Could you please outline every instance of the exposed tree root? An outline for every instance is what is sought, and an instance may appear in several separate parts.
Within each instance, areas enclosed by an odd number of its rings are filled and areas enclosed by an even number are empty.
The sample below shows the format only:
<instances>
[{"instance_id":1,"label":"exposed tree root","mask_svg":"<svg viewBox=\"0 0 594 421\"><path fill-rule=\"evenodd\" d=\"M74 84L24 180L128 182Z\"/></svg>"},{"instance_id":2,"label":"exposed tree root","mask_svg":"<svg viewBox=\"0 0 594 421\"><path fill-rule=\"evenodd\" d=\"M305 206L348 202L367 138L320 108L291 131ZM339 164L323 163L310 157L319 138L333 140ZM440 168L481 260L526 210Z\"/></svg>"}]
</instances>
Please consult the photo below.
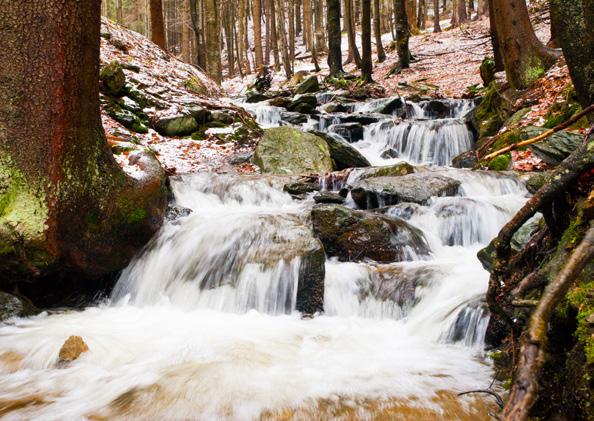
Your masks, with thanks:
<instances>
[{"instance_id":1,"label":"exposed tree root","mask_svg":"<svg viewBox=\"0 0 594 421\"><path fill-rule=\"evenodd\" d=\"M594 257L594 222L592 222L584 238L571 254L565 265L553 280L546 288L531 318L527 333L522 342L520 353L520 359L510 397L503 411L502 420L507 421L522 421L527 419L530 410L538 395L538 377L545 358L545 347L547 339L547 325L556 306L563 298L574 281L588 262Z\"/></svg>"}]
</instances>

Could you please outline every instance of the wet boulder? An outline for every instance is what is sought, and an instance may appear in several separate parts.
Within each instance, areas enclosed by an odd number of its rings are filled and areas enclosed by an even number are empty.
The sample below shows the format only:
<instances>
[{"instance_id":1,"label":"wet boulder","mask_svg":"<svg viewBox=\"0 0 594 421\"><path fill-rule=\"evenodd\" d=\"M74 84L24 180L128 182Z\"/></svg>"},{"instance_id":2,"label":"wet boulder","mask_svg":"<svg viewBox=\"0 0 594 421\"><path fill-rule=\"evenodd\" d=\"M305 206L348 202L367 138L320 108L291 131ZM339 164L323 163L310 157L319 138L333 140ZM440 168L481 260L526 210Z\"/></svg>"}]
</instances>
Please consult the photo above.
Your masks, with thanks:
<instances>
[{"instance_id":1,"label":"wet boulder","mask_svg":"<svg viewBox=\"0 0 594 421\"><path fill-rule=\"evenodd\" d=\"M319 82L317 76L314 75L307 78L297 86L295 91L297 94L314 93L319 91L320 87Z\"/></svg>"},{"instance_id":2,"label":"wet boulder","mask_svg":"<svg viewBox=\"0 0 594 421\"><path fill-rule=\"evenodd\" d=\"M191 115L176 115L178 116L159 117L158 116L154 124L155 130L159 133L166 136L187 136L199 130L199 125L195 118Z\"/></svg>"},{"instance_id":3,"label":"wet boulder","mask_svg":"<svg viewBox=\"0 0 594 421\"><path fill-rule=\"evenodd\" d=\"M397 114L401 114L400 110L404 111L405 102L403 101L401 97L397 96L396 97L384 98L368 102L364 106L366 112L391 115L396 113Z\"/></svg>"},{"instance_id":4,"label":"wet boulder","mask_svg":"<svg viewBox=\"0 0 594 421\"><path fill-rule=\"evenodd\" d=\"M285 184L283 188L284 191L292 195L302 195L308 193L314 192L320 190L320 186L318 182L300 181L289 183Z\"/></svg>"},{"instance_id":5,"label":"wet boulder","mask_svg":"<svg viewBox=\"0 0 594 421\"><path fill-rule=\"evenodd\" d=\"M401 162L396 164L387 166L374 167L367 170L360 176L360 179L364 179L376 177L393 176L402 176L414 173L415 171L414 167L410 164L406 162Z\"/></svg>"},{"instance_id":6,"label":"wet boulder","mask_svg":"<svg viewBox=\"0 0 594 421\"><path fill-rule=\"evenodd\" d=\"M340 204L343 204L345 201L345 197L341 196L339 193L327 191L324 191L317 194L313 197L315 203Z\"/></svg>"},{"instance_id":7,"label":"wet boulder","mask_svg":"<svg viewBox=\"0 0 594 421\"><path fill-rule=\"evenodd\" d=\"M294 174L317 173L331 172L333 168L329 147L324 140L310 133L306 133L297 129L288 127L279 127L265 130L264 134L257 146L254 153L253 162L258 165L263 173L282 174L290 175Z\"/></svg>"},{"instance_id":8,"label":"wet boulder","mask_svg":"<svg viewBox=\"0 0 594 421\"><path fill-rule=\"evenodd\" d=\"M452 163L453 168L473 168L478 162L475 151L470 150L460 154L453 158Z\"/></svg>"},{"instance_id":9,"label":"wet boulder","mask_svg":"<svg viewBox=\"0 0 594 421\"><path fill-rule=\"evenodd\" d=\"M582 143L582 137L581 135L565 131L561 131L553 134L543 141L535 143L529 146L533 153L548 164L553 165L558 165L574 151ZM543 128L531 127L527 127L522 132L521 139L528 139L537 136L547 130Z\"/></svg>"},{"instance_id":10,"label":"wet boulder","mask_svg":"<svg viewBox=\"0 0 594 421\"><path fill-rule=\"evenodd\" d=\"M0 291L0 322L13 317L24 317L36 313L35 309L30 303L25 300L13 295Z\"/></svg>"},{"instance_id":11,"label":"wet boulder","mask_svg":"<svg viewBox=\"0 0 594 421\"><path fill-rule=\"evenodd\" d=\"M75 360L79 358L81 354L89 351L89 347L85 342L80 336L70 336L65 342L61 348L59 352L59 362L70 362Z\"/></svg>"},{"instance_id":12,"label":"wet boulder","mask_svg":"<svg viewBox=\"0 0 594 421\"><path fill-rule=\"evenodd\" d=\"M347 142L339 137L335 137L329 134L321 132L312 132L317 136L325 140L330 150L331 157L334 162L334 166L336 170L341 170L349 168L366 167L371 166L370 162L355 148Z\"/></svg>"},{"instance_id":13,"label":"wet boulder","mask_svg":"<svg viewBox=\"0 0 594 421\"><path fill-rule=\"evenodd\" d=\"M353 113L351 114L341 115L339 118L342 123L358 123L364 126L372 124L377 123L386 119L386 115L375 113Z\"/></svg>"},{"instance_id":14,"label":"wet boulder","mask_svg":"<svg viewBox=\"0 0 594 421\"><path fill-rule=\"evenodd\" d=\"M359 123L355 122L346 123L336 124L330 126L330 131L339 135L345 139L349 142L357 142L363 139L364 135L364 130L363 126Z\"/></svg>"},{"instance_id":15,"label":"wet boulder","mask_svg":"<svg viewBox=\"0 0 594 421\"><path fill-rule=\"evenodd\" d=\"M257 103L269 100L270 98L267 96L263 94L256 92L254 92L250 94L249 93L245 101L247 103Z\"/></svg>"},{"instance_id":16,"label":"wet boulder","mask_svg":"<svg viewBox=\"0 0 594 421\"><path fill-rule=\"evenodd\" d=\"M310 114L314 113L317 105L317 100L315 95L309 94L295 96L293 100L288 104L287 109L290 111L297 112L303 114Z\"/></svg>"},{"instance_id":17,"label":"wet boulder","mask_svg":"<svg viewBox=\"0 0 594 421\"><path fill-rule=\"evenodd\" d=\"M314 233L322 242L327 254L338 258L343 261L358 261L369 259L379 262L392 262L410 260L419 255L425 255L429 253L429 248L421 232L404 221L397 218L361 211L353 210L343 206L332 204L315 205L312 211L312 218Z\"/></svg>"},{"instance_id":18,"label":"wet boulder","mask_svg":"<svg viewBox=\"0 0 594 421\"><path fill-rule=\"evenodd\" d=\"M271 99L268 102L269 105L281 108L287 108L288 105L292 102L291 98L283 96L279 96Z\"/></svg>"},{"instance_id":19,"label":"wet boulder","mask_svg":"<svg viewBox=\"0 0 594 421\"><path fill-rule=\"evenodd\" d=\"M322 108L323 111L327 113L343 113L348 112L351 110L350 106L339 102L332 102L325 104Z\"/></svg>"},{"instance_id":20,"label":"wet boulder","mask_svg":"<svg viewBox=\"0 0 594 421\"><path fill-rule=\"evenodd\" d=\"M415 173L402 176L393 176L375 177L361 180L354 185L351 191L351 195L356 204L361 208L368 209L393 205L402 202L409 202L421 204L425 204L429 201L431 197L442 196L453 196L457 194L461 183L457 180L444 176L427 173Z\"/></svg>"},{"instance_id":21,"label":"wet boulder","mask_svg":"<svg viewBox=\"0 0 594 421\"><path fill-rule=\"evenodd\" d=\"M302 114L298 112L281 112L281 122L284 122L293 125L299 125L307 122L308 118L308 116L304 114Z\"/></svg>"}]
</instances>

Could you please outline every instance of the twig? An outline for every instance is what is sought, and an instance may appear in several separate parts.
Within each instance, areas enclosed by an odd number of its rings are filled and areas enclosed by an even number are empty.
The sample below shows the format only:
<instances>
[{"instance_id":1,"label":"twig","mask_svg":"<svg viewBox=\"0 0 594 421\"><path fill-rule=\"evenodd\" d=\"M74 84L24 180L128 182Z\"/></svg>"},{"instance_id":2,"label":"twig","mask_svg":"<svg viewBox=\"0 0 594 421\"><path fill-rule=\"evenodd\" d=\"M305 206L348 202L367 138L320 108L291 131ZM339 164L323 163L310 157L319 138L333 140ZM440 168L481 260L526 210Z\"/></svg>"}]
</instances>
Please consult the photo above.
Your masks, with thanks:
<instances>
[{"instance_id":1,"label":"twig","mask_svg":"<svg viewBox=\"0 0 594 421\"><path fill-rule=\"evenodd\" d=\"M568 120L545 132L537 136L530 139L513 144L500 149L484 157L485 160L489 160L494 158L500 155L519 148L541 141L555 133L568 127L582 118L594 111L594 104L592 104L583 110L579 113L575 115Z\"/></svg>"},{"instance_id":2,"label":"twig","mask_svg":"<svg viewBox=\"0 0 594 421\"><path fill-rule=\"evenodd\" d=\"M481 389L477 390L474 390L458 393L458 396L462 396L468 394L477 393L481 393L488 394L494 397L496 401L498 406L502 409L503 409L505 404L504 403L502 398L495 392L491 390L487 389Z\"/></svg>"}]
</instances>

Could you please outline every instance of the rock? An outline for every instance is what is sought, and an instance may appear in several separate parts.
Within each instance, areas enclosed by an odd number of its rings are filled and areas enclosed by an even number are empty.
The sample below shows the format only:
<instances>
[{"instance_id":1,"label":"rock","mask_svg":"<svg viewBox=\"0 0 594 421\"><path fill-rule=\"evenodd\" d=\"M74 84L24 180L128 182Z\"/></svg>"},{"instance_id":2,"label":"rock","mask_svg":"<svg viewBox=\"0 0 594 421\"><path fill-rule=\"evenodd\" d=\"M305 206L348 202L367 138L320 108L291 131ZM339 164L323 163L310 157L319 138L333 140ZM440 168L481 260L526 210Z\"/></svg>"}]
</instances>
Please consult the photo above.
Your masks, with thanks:
<instances>
[{"instance_id":1,"label":"rock","mask_svg":"<svg viewBox=\"0 0 594 421\"><path fill-rule=\"evenodd\" d=\"M7 319L14 317L22 317L29 314L28 307L29 309L29 305L19 298L13 295L0 291L0 322Z\"/></svg>"},{"instance_id":2,"label":"rock","mask_svg":"<svg viewBox=\"0 0 594 421\"><path fill-rule=\"evenodd\" d=\"M147 120L140 117L129 110L124 108L116 101L110 98L104 106L106 113L112 118L128 129L140 133L148 133L148 128L145 123Z\"/></svg>"},{"instance_id":3,"label":"rock","mask_svg":"<svg viewBox=\"0 0 594 421\"><path fill-rule=\"evenodd\" d=\"M343 113L348 112L350 111L350 107L344 104L337 102L332 102L325 104L322 108L323 111L327 113Z\"/></svg>"},{"instance_id":4,"label":"rock","mask_svg":"<svg viewBox=\"0 0 594 421\"><path fill-rule=\"evenodd\" d=\"M513 99L511 93L506 93L500 85L496 82L492 82L489 86L483 99L470 115L470 119L473 126L480 138L495 135L502 126L505 120L512 114L513 104Z\"/></svg>"},{"instance_id":5,"label":"rock","mask_svg":"<svg viewBox=\"0 0 594 421\"><path fill-rule=\"evenodd\" d=\"M398 95L397 97L385 98L375 100L365 103L364 108L365 112L375 114L377 113L391 115L398 110L402 110L404 113L404 107L405 103Z\"/></svg>"},{"instance_id":6,"label":"rock","mask_svg":"<svg viewBox=\"0 0 594 421\"><path fill-rule=\"evenodd\" d=\"M211 112L202 106L194 105L189 110L189 114L195 119L198 124L204 124L211 120L216 121L223 121L213 117L218 113L226 113L222 111L215 110ZM231 117L229 125L235 120ZM225 118L221 114L217 115L221 118Z\"/></svg>"},{"instance_id":7,"label":"rock","mask_svg":"<svg viewBox=\"0 0 594 421\"><path fill-rule=\"evenodd\" d=\"M402 202L409 202L421 204L426 204L432 196L453 196L457 194L459 187L461 183L457 180L448 177L426 173L414 173L402 176L395 176L375 177L361 180L356 183L351 191L351 195L356 204L363 209L367 209L393 205Z\"/></svg>"},{"instance_id":8,"label":"rock","mask_svg":"<svg viewBox=\"0 0 594 421\"><path fill-rule=\"evenodd\" d=\"M82 338L79 336L70 336L65 342L61 348L59 352L59 360L62 362L68 362L73 361L79 358L82 353L89 351L89 348Z\"/></svg>"},{"instance_id":9,"label":"rock","mask_svg":"<svg viewBox=\"0 0 594 421\"><path fill-rule=\"evenodd\" d=\"M342 114L338 116L342 124L343 123L358 123L364 126L367 125L376 123L381 121L386 120L386 116L382 114L362 113L354 113L350 114L345 114L347 115Z\"/></svg>"},{"instance_id":10,"label":"rock","mask_svg":"<svg viewBox=\"0 0 594 421\"><path fill-rule=\"evenodd\" d=\"M250 152L240 152L233 155L229 158L228 162L233 165L237 165L242 164L248 162L252 159L254 153Z\"/></svg>"},{"instance_id":11,"label":"rock","mask_svg":"<svg viewBox=\"0 0 594 421\"><path fill-rule=\"evenodd\" d=\"M266 101L270 99L269 97L263 94L256 92L249 94L248 95L245 101L247 103L256 103Z\"/></svg>"},{"instance_id":12,"label":"rock","mask_svg":"<svg viewBox=\"0 0 594 421\"><path fill-rule=\"evenodd\" d=\"M495 248L495 244L496 238L490 242L488 246L478 251L477 256L478 259L482 265L484 269L490 273L492 273L495 261L496 255Z\"/></svg>"},{"instance_id":13,"label":"rock","mask_svg":"<svg viewBox=\"0 0 594 421\"><path fill-rule=\"evenodd\" d=\"M301 181L299 182L289 183L284 185L283 190L288 193L292 195L301 195L312 192L318 191L320 190L320 186L318 182L311 182Z\"/></svg>"},{"instance_id":14,"label":"rock","mask_svg":"<svg viewBox=\"0 0 594 421\"><path fill-rule=\"evenodd\" d=\"M476 156L476 152L472 150L464 152L457 156L453 158L452 163L452 167L457 168L473 168L478 162Z\"/></svg>"},{"instance_id":15,"label":"rock","mask_svg":"<svg viewBox=\"0 0 594 421\"><path fill-rule=\"evenodd\" d=\"M191 115L180 115L182 116L167 117L158 119L154 125L156 131L165 136L186 136L198 131L199 125L195 118Z\"/></svg>"},{"instance_id":16,"label":"rock","mask_svg":"<svg viewBox=\"0 0 594 421\"><path fill-rule=\"evenodd\" d=\"M288 106L292 101L291 99L287 97L286 97L281 96L270 99L268 102L270 106L273 106L281 108L287 108Z\"/></svg>"},{"instance_id":17,"label":"rock","mask_svg":"<svg viewBox=\"0 0 594 421\"><path fill-rule=\"evenodd\" d=\"M116 61L112 61L101 69L100 76L101 87L106 94L116 96L120 95L124 90L126 83L126 78L121 64Z\"/></svg>"},{"instance_id":18,"label":"rock","mask_svg":"<svg viewBox=\"0 0 594 421\"><path fill-rule=\"evenodd\" d=\"M302 82L298 85L295 92L298 94L312 93L319 92L320 88L319 82L317 76L314 75L309 77Z\"/></svg>"},{"instance_id":19,"label":"rock","mask_svg":"<svg viewBox=\"0 0 594 421\"><path fill-rule=\"evenodd\" d=\"M262 138L259 142L254 153L253 162L258 165L263 173L284 174L298 174L331 172L333 168L328 145L324 140L310 133L306 133L294 128L286 127L266 129Z\"/></svg>"},{"instance_id":20,"label":"rock","mask_svg":"<svg viewBox=\"0 0 594 421\"><path fill-rule=\"evenodd\" d=\"M496 171L506 171L510 169L512 164L511 154L507 153L507 154L500 155L488 161L486 165L489 170Z\"/></svg>"},{"instance_id":21,"label":"rock","mask_svg":"<svg viewBox=\"0 0 594 421\"><path fill-rule=\"evenodd\" d=\"M297 95L289 104L286 108L290 111L298 112L302 114L310 114L316 111L317 101L316 96L311 94Z\"/></svg>"},{"instance_id":22,"label":"rock","mask_svg":"<svg viewBox=\"0 0 594 421\"><path fill-rule=\"evenodd\" d=\"M527 189L530 193L535 194L547 181L550 174L549 172L539 172L531 175L528 179L525 184Z\"/></svg>"},{"instance_id":23,"label":"rock","mask_svg":"<svg viewBox=\"0 0 594 421\"><path fill-rule=\"evenodd\" d=\"M489 86L489 84L495 80L496 67L494 59L491 57L485 57L482 62L479 69L481 78L484 86Z\"/></svg>"},{"instance_id":24,"label":"rock","mask_svg":"<svg viewBox=\"0 0 594 421\"><path fill-rule=\"evenodd\" d=\"M177 205L178 204L169 203L165 215L165 219L169 221L176 221L181 218L189 216L193 212L192 209Z\"/></svg>"},{"instance_id":25,"label":"rock","mask_svg":"<svg viewBox=\"0 0 594 421\"><path fill-rule=\"evenodd\" d=\"M348 168L367 167L371 166L368 160L355 148L341 138L337 138L325 133L319 132L312 132L317 136L325 140L330 150L330 155L335 165L334 164L336 170L342 170Z\"/></svg>"},{"instance_id":26,"label":"rock","mask_svg":"<svg viewBox=\"0 0 594 421\"><path fill-rule=\"evenodd\" d=\"M357 142L363 139L364 135L364 128L360 123L354 122L344 123L331 125L329 130L341 136L349 142Z\"/></svg>"},{"instance_id":27,"label":"rock","mask_svg":"<svg viewBox=\"0 0 594 421\"><path fill-rule=\"evenodd\" d=\"M315 203L340 204L342 204L345 202L345 198L338 193L328 191L324 191L319 193L313 197Z\"/></svg>"},{"instance_id":28,"label":"rock","mask_svg":"<svg viewBox=\"0 0 594 421\"><path fill-rule=\"evenodd\" d=\"M410 260L416 255L423 255L428 253L429 249L423 237L422 233L402 220L382 215L353 210L339 205L326 204L313 206L312 214L313 228L316 236L321 240L328 255L335 256L344 261L360 261L366 259L370 259L380 262L390 262Z\"/></svg>"},{"instance_id":29,"label":"rock","mask_svg":"<svg viewBox=\"0 0 594 421\"><path fill-rule=\"evenodd\" d=\"M375 167L371 169L365 171L360 177L361 180L364 179L376 177L393 176L402 176L414 173L415 171L414 167L410 164L406 162L403 162L388 166Z\"/></svg>"},{"instance_id":30,"label":"rock","mask_svg":"<svg viewBox=\"0 0 594 421\"><path fill-rule=\"evenodd\" d=\"M294 125L299 125L304 123L308 121L308 116L300 113L298 112L281 112L281 121Z\"/></svg>"},{"instance_id":31,"label":"rock","mask_svg":"<svg viewBox=\"0 0 594 421\"><path fill-rule=\"evenodd\" d=\"M226 125L230 125L234 123L235 121L234 117L227 111L219 110L214 110L210 112L210 119L211 121L221 123ZM196 115L192 114L194 118L198 119Z\"/></svg>"},{"instance_id":32,"label":"rock","mask_svg":"<svg viewBox=\"0 0 594 421\"><path fill-rule=\"evenodd\" d=\"M582 143L582 135L564 131L560 131L550 136L543 141L535 143L529 146L533 153L548 164L553 165L558 165L574 151ZM522 132L521 139L528 139L537 136L547 129L532 127L527 127Z\"/></svg>"}]
</instances>

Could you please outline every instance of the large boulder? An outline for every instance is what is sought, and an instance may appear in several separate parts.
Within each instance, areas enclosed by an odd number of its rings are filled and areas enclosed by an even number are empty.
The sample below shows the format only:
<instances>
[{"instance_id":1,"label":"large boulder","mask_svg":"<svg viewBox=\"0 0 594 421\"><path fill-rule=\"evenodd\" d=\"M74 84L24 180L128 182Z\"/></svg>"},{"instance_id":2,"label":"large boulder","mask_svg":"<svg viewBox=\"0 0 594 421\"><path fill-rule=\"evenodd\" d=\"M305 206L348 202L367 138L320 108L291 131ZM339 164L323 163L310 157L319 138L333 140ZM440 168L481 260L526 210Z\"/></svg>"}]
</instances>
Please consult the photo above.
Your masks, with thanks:
<instances>
[{"instance_id":1,"label":"large boulder","mask_svg":"<svg viewBox=\"0 0 594 421\"><path fill-rule=\"evenodd\" d=\"M155 130L161 134L167 136L187 136L199 130L199 125L193 115L180 115L176 116L157 118L154 124Z\"/></svg>"},{"instance_id":2,"label":"large boulder","mask_svg":"<svg viewBox=\"0 0 594 421\"><path fill-rule=\"evenodd\" d=\"M367 167L371 166L370 162L355 148L341 138L337 137L321 132L313 132L313 133L326 141L330 150L330 155L334 162L336 170L342 170L348 168Z\"/></svg>"},{"instance_id":3,"label":"large boulder","mask_svg":"<svg viewBox=\"0 0 594 421\"><path fill-rule=\"evenodd\" d=\"M343 206L331 204L315 205L312 211L312 218L314 233L321 240L328 255L337 257L344 261L360 261L366 259L371 259L380 262L391 262L411 260L418 255L425 255L429 253L429 248L421 232L404 221L400 219L378 214L353 210Z\"/></svg>"},{"instance_id":4,"label":"large boulder","mask_svg":"<svg viewBox=\"0 0 594 421\"><path fill-rule=\"evenodd\" d=\"M319 82L317 76L314 75L309 77L302 82L298 85L295 92L298 94L312 93L319 92L320 88Z\"/></svg>"},{"instance_id":5,"label":"large boulder","mask_svg":"<svg viewBox=\"0 0 594 421\"><path fill-rule=\"evenodd\" d=\"M323 139L310 133L306 133L294 128L286 127L279 127L265 130L264 135L256 147L253 162L258 165L263 173L282 174L288 175L310 173L323 173L332 171L333 167L329 147Z\"/></svg>"},{"instance_id":6,"label":"large boulder","mask_svg":"<svg viewBox=\"0 0 594 421\"><path fill-rule=\"evenodd\" d=\"M14 317L22 317L30 315L36 312L34 308L31 304L24 300L20 298L10 294L0 291L0 322L7 319Z\"/></svg>"},{"instance_id":7,"label":"large boulder","mask_svg":"<svg viewBox=\"0 0 594 421\"><path fill-rule=\"evenodd\" d=\"M360 123L354 122L347 123L335 124L330 127L330 131L339 135L345 139L349 142L358 142L364 138L364 127Z\"/></svg>"},{"instance_id":8,"label":"large boulder","mask_svg":"<svg viewBox=\"0 0 594 421\"><path fill-rule=\"evenodd\" d=\"M288 104L287 109L290 111L296 112L304 114L310 114L314 112L317 105L317 100L315 95L311 94L305 94L303 95L298 95Z\"/></svg>"},{"instance_id":9,"label":"large boulder","mask_svg":"<svg viewBox=\"0 0 594 421\"><path fill-rule=\"evenodd\" d=\"M457 180L447 177L430 173L415 173L402 176L395 176L374 177L361 180L356 183L351 191L351 196L358 206L364 209L374 208L393 205L402 202L409 202L421 204L425 204L429 201L431 197L440 196L453 196L457 194L461 183Z\"/></svg>"},{"instance_id":10,"label":"large boulder","mask_svg":"<svg viewBox=\"0 0 594 421\"><path fill-rule=\"evenodd\" d=\"M281 121L293 125L299 125L307 122L308 118L308 116L307 115L296 112L281 112Z\"/></svg>"},{"instance_id":11,"label":"large boulder","mask_svg":"<svg viewBox=\"0 0 594 421\"><path fill-rule=\"evenodd\" d=\"M558 165L574 151L582 143L582 135L564 131L560 131L550 136L543 141L535 143L529 146L533 153L548 164L553 165ZM527 127L522 132L521 138L531 138L537 136L546 131L546 129L534 127Z\"/></svg>"}]
</instances>

